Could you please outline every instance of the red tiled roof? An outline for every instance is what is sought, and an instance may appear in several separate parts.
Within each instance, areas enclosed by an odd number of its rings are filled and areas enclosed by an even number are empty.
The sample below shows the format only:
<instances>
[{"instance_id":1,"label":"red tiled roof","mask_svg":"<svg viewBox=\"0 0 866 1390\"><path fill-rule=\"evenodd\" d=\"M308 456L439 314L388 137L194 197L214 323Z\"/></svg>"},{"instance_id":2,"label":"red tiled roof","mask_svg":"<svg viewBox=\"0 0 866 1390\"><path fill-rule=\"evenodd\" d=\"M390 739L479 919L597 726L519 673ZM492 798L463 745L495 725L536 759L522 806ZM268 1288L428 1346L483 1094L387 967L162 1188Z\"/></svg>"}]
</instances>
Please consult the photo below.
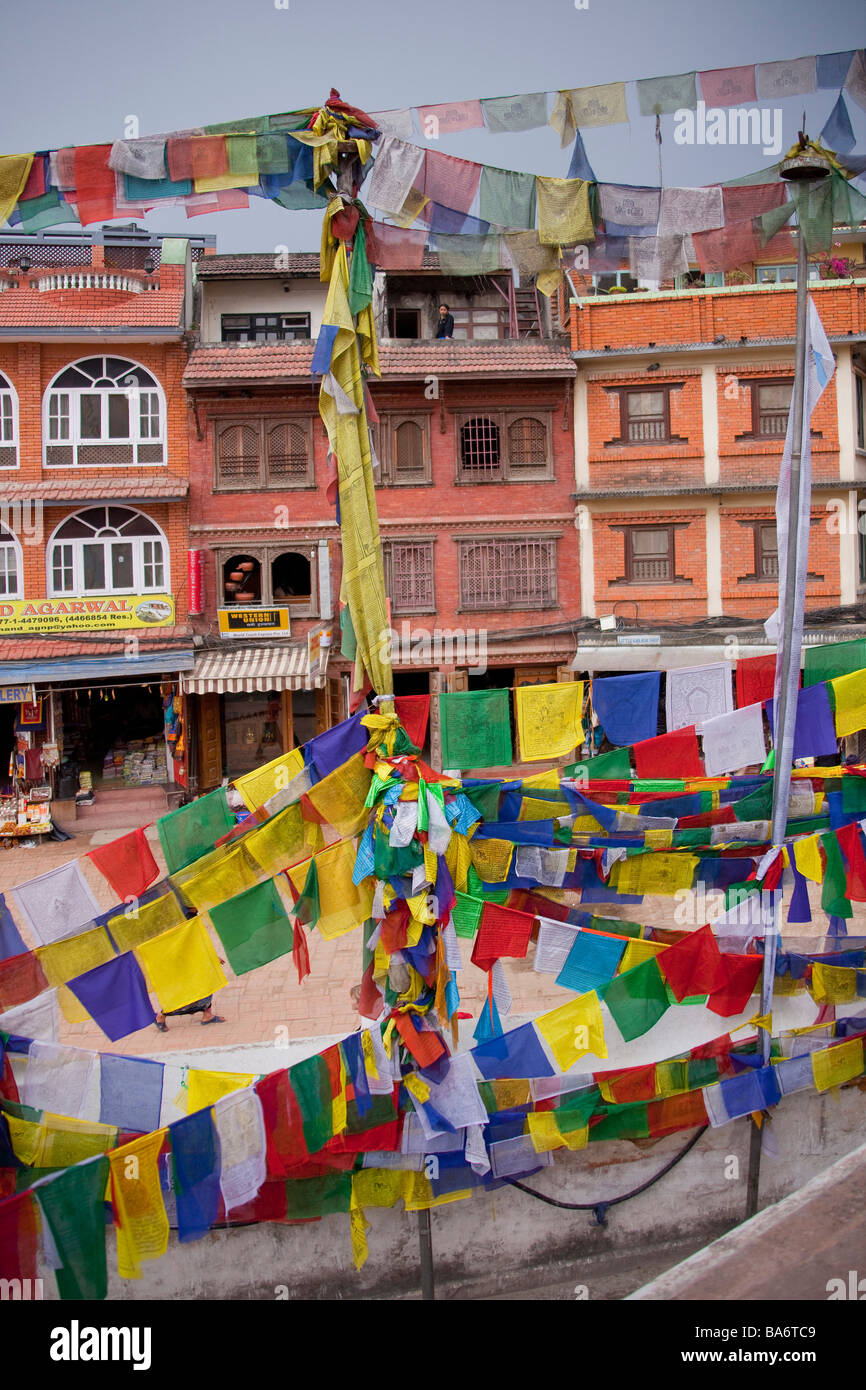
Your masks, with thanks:
<instances>
[{"instance_id":1,"label":"red tiled roof","mask_svg":"<svg viewBox=\"0 0 866 1390\"><path fill-rule=\"evenodd\" d=\"M284 277L288 275L319 277L319 252L290 252L281 254L274 253L266 254L256 253L216 255L201 258L196 264L196 278L208 278L275 275Z\"/></svg>"},{"instance_id":2,"label":"red tiled roof","mask_svg":"<svg viewBox=\"0 0 866 1390\"><path fill-rule=\"evenodd\" d=\"M381 343L379 349L380 364L383 378L413 377L432 372L441 376L524 376L529 374L574 376L575 370L568 345L521 339L506 339L497 341L469 342L450 340L417 342L392 340ZM201 346L192 352L182 381L187 387L235 381L250 382L309 378L314 344L308 341L270 344L225 344Z\"/></svg>"},{"instance_id":3,"label":"red tiled roof","mask_svg":"<svg viewBox=\"0 0 866 1390\"><path fill-rule=\"evenodd\" d=\"M66 328L162 328L182 333L183 286L166 287L138 292L97 288L82 290L73 288L41 291L35 288L9 288L0 293L0 329L23 328L61 329ZM64 268L41 268L42 275L63 274ZM88 268L88 274L126 274Z\"/></svg>"},{"instance_id":4,"label":"red tiled roof","mask_svg":"<svg viewBox=\"0 0 866 1390\"><path fill-rule=\"evenodd\" d=\"M24 480L4 481L2 488L4 500L8 502L38 500L48 503L91 501L99 499L130 499L171 500L185 497L190 489L188 480L169 474L158 476L120 476L107 474L102 476L90 475L86 477L56 478L28 481Z\"/></svg>"}]
</instances>

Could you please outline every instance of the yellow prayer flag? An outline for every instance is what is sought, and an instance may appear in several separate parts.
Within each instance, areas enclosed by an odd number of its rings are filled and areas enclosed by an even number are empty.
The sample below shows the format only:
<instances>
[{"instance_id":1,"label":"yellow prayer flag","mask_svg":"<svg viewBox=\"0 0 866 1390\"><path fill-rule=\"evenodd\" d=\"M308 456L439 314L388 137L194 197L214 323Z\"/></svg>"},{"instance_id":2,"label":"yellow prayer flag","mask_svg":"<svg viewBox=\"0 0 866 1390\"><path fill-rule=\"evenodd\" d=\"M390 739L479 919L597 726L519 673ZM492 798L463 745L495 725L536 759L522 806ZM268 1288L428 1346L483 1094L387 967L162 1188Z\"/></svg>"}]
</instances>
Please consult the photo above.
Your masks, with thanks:
<instances>
[{"instance_id":1,"label":"yellow prayer flag","mask_svg":"<svg viewBox=\"0 0 866 1390\"><path fill-rule=\"evenodd\" d=\"M854 1002L858 999L857 986L858 972L856 968L839 967L815 961L812 965L811 994L817 1004L841 1004Z\"/></svg>"},{"instance_id":2,"label":"yellow prayer flag","mask_svg":"<svg viewBox=\"0 0 866 1390\"><path fill-rule=\"evenodd\" d=\"M107 926L121 953L133 950L141 944L181 924L186 920L178 899L172 891L151 902L140 906L135 900L131 902L125 912L109 919Z\"/></svg>"},{"instance_id":3,"label":"yellow prayer flag","mask_svg":"<svg viewBox=\"0 0 866 1390\"><path fill-rule=\"evenodd\" d=\"M357 1198L359 1207L391 1208L402 1200L407 1187L408 1170L392 1169L366 1168L353 1173L352 1180L353 1195Z\"/></svg>"},{"instance_id":4,"label":"yellow prayer flag","mask_svg":"<svg viewBox=\"0 0 866 1390\"><path fill-rule=\"evenodd\" d=\"M664 943L648 941L637 939L630 939L627 944L621 960L617 974L621 974L633 968L658 955L668 948Z\"/></svg>"},{"instance_id":5,"label":"yellow prayer flag","mask_svg":"<svg viewBox=\"0 0 866 1390\"><path fill-rule=\"evenodd\" d=\"M135 954L146 975L163 1011L168 1012L207 997L228 983L201 917L196 917L150 941L144 942L137 947Z\"/></svg>"},{"instance_id":6,"label":"yellow prayer flag","mask_svg":"<svg viewBox=\"0 0 866 1390\"><path fill-rule=\"evenodd\" d=\"M365 765L364 752L360 751L338 767L311 788L308 794L309 800L319 815L343 838L360 833L365 828L369 817L369 811L364 804L370 788L373 773Z\"/></svg>"},{"instance_id":7,"label":"yellow prayer flag","mask_svg":"<svg viewBox=\"0 0 866 1390\"><path fill-rule=\"evenodd\" d=\"M562 1072L568 1071L580 1057L590 1052L601 1058L607 1058L602 1016L597 992L591 991L561 1007L536 1018L535 1026L550 1048L558 1066Z\"/></svg>"},{"instance_id":8,"label":"yellow prayer flag","mask_svg":"<svg viewBox=\"0 0 866 1390\"><path fill-rule=\"evenodd\" d=\"M554 1112L540 1112L527 1115L528 1132L532 1140L536 1152L545 1152L565 1147L572 1151L584 1148L588 1142L588 1126L565 1133L561 1133Z\"/></svg>"},{"instance_id":9,"label":"yellow prayer flag","mask_svg":"<svg viewBox=\"0 0 866 1390\"><path fill-rule=\"evenodd\" d=\"M860 1036L834 1046L811 1053L813 1076L817 1090L822 1092L862 1075L864 1063L863 1040Z\"/></svg>"},{"instance_id":10,"label":"yellow prayer flag","mask_svg":"<svg viewBox=\"0 0 866 1390\"><path fill-rule=\"evenodd\" d=\"M374 890L370 878L358 886L351 883L356 851L351 841L345 840L328 847L315 856L319 894L320 916L315 927L325 940L329 940L348 933L364 923L370 915ZM288 869L287 874L299 894L303 892L309 864L302 863Z\"/></svg>"},{"instance_id":11,"label":"yellow prayer flag","mask_svg":"<svg viewBox=\"0 0 866 1390\"><path fill-rule=\"evenodd\" d=\"M673 843L673 829L669 828L660 828L656 829L645 829L644 834L644 843L648 849L659 850L671 847Z\"/></svg>"},{"instance_id":12,"label":"yellow prayer flag","mask_svg":"<svg viewBox=\"0 0 866 1390\"><path fill-rule=\"evenodd\" d=\"M829 681L834 694L836 734L839 738L848 736L866 727L866 670L860 670Z\"/></svg>"},{"instance_id":13,"label":"yellow prayer flag","mask_svg":"<svg viewBox=\"0 0 866 1390\"><path fill-rule=\"evenodd\" d=\"M819 836L815 834L793 841L792 848L796 867L800 873L817 884L822 884L824 873Z\"/></svg>"},{"instance_id":14,"label":"yellow prayer flag","mask_svg":"<svg viewBox=\"0 0 866 1390\"><path fill-rule=\"evenodd\" d=\"M212 1105L221 1098L238 1090L251 1086L256 1078L256 1074L247 1074L212 1071L190 1066L188 1073L188 1096L187 1113L191 1114Z\"/></svg>"},{"instance_id":15,"label":"yellow prayer flag","mask_svg":"<svg viewBox=\"0 0 866 1390\"><path fill-rule=\"evenodd\" d=\"M78 999L66 985L60 985L57 992L57 1002L64 1019L69 1023L75 1024L93 1022L91 1016Z\"/></svg>"},{"instance_id":16,"label":"yellow prayer flag","mask_svg":"<svg viewBox=\"0 0 866 1390\"><path fill-rule=\"evenodd\" d=\"M50 986L60 986L95 967L105 963L114 957L115 953L104 928L100 927L38 948L35 952Z\"/></svg>"},{"instance_id":17,"label":"yellow prayer flag","mask_svg":"<svg viewBox=\"0 0 866 1390\"><path fill-rule=\"evenodd\" d=\"M302 859L307 859L324 845L321 828L317 823L304 821L300 804L295 804L286 808L245 838L243 843L253 860L268 874L277 874L290 865Z\"/></svg>"},{"instance_id":18,"label":"yellow prayer flag","mask_svg":"<svg viewBox=\"0 0 866 1390\"><path fill-rule=\"evenodd\" d=\"M430 1093L429 1085L416 1073L410 1072L403 1078L405 1086L412 1096L423 1102L429 1099Z\"/></svg>"},{"instance_id":19,"label":"yellow prayer flag","mask_svg":"<svg viewBox=\"0 0 866 1390\"><path fill-rule=\"evenodd\" d=\"M257 186L259 182L259 174L257 168L246 171L234 172L228 172L218 175L199 177L194 179L194 186L196 194L206 193L238 188L243 189Z\"/></svg>"},{"instance_id":20,"label":"yellow prayer flag","mask_svg":"<svg viewBox=\"0 0 866 1390\"><path fill-rule=\"evenodd\" d=\"M699 861L696 856L682 853L662 853L636 854L614 865L610 877L611 884L622 894L652 894L673 896L678 891L691 887L695 869Z\"/></svg>"},{"instance_id":21,"label":"yellow prayer flag","mask_svg":"<svg viewBox=\"0 0 866 1390\"><path fill-rule=\"evenodd\" d=\"M183 885L182 892L196 911L203 912L234 897L257 884L262 876L262 869L250 858L244 843L232 848L227 848L227 852L222 859L204 872L189 879Z\"/></svg>"},{"instance_id":22,"label":"yellow prayer flag","mask_svg":"<svg viewBox=\"0 0 866 1390\"><path fill-rule=\"evenodd\" d=\"M524 795L521 799L518 819L522 821L543 820L569 816L571 812L571 808L567 802L559 800L553 801L547 801L534 797L529 797Z\"/></svg>"},{"instance_id":23,"label":"yellow prayer flag","mask_svg":"<svg viewBox=\"0 0 866 1390\"><path fill-rule=\"evenodd\" d=\"M117 1220L117 1251L118 1273L121 1278L136 1279L141 1278L141 1261L160 1258L168 1247L169 1224L161 1192L158 1168L158 1158L166 1132L164 1129L136 1139L109 1154L112 1197Z\"/></svg>"},{"instance_id":24,"label":"yellow prayer flag","mask_svg":"<svg viewBox=\"0 0 866 1390\"><path fill-rule=\"evenodd\" d=\"M584 180L536 176L539 240L541 244L561 246L576 243L588 243L595 241L595 232L589 205L589 185Z\"/></svg>"},{"instance_id":25,"label":"yellow prayer flag","mask_svg":"<svg viewBox=\"0 0 866 1390\"><path fill-rule=\"evenodd\" d=\"M661 1062L657 1063L654 1074L655 1084L655 1093L657 1097L667 1097L679 1094L689 1089L688 1078L688 1063L684 1060L678 1060Z\"/></svg>"},{"instance_id":26,"label":"yellow prayer flag","mask_svg":"<svg viewBox=\"0 0 866 1390\"><path fill-rule=\"evenodd\" d=\"M566 755L583 742L584 732L581 718L584 684L580 681L516 687L514 693L516 708L521 760L528 761L557 758Z\"/></svg>"},{"instance_id":27,"label":"yellow prayer flag","mask_svg":"<svg viewBox=\"0 0 866 1390\"><path fill-rule=\"evenodd\" d=\"M33 153L0 156L0 227L5 224L14 210L27 181L34 157Z\"/></svg>"},{"instance_id":28,"label":"yellow prayer flag","mask_svg":"<svg viewBox=\"0 0 866 1390\"><path fill-rule=\"evenodd\" d=\"M353 1262L356 1270L360 1270L367 1260L369 1253L367 1235L370 1225L359 1203L353 1184L350 1202L350 1227Z\"/></svg>"},{"instance_id":29,"label":"yellow prayer flag","mask_svg":"<svg viewBox=\"0 0 866 1390\"><path fill-rule=\"evenodd\" d=\"M468 870L472 861L469 848L469 843L464 835L453 832L445 852L446 865L451 875L456 891L466 892Z\"/></svg>"},{"instance_id":30,"label":"yellow prayer flag","mask_svg":"<svg viewBox=\"0 0 866 1390\"><path fill-rule=\"evenodd\" d=\"M476 836L469 843L470 858L482 882L489 883L502 882L507 878L515 845L510 841L495 839L481 839Z\"/></svg>"},{"instance_id":31,"label":"yellow prayer flag","mask_svg":"<svg viewBox=\"0 0 866 1390\"><path fill-rule=\"evenodd\" d=\"M529 775L522 779L522 789L525 794L531 794L538 791L557 792L560 788L560 772L556 769L549 769Z\"/></svg>"},{"instance_id":32,"label":"yellow prayer flag","mask_svg":"<svg viewBox=\"0 0 866 1390\"><path fill-rule=\"evenodd\" d=\"M430 847L428 843L423 844L423 860L426 879L428 883L435 884L437 880L438 870L438 856Z\"/></svg>"},{"instance_id":33,"label":"yellow prayer flag","mask_svg":"<svg viewBox=\"0 0 866 1390\"><path fill-rule=\"evenodd\" d=\"M251 812L264 805L267 800L281 790L285 790L293 779L304 770L304 756L301 748L295 748L266 764L234 780L234 786L242 797L246 806Z\"/></svg>"}]
</instances>

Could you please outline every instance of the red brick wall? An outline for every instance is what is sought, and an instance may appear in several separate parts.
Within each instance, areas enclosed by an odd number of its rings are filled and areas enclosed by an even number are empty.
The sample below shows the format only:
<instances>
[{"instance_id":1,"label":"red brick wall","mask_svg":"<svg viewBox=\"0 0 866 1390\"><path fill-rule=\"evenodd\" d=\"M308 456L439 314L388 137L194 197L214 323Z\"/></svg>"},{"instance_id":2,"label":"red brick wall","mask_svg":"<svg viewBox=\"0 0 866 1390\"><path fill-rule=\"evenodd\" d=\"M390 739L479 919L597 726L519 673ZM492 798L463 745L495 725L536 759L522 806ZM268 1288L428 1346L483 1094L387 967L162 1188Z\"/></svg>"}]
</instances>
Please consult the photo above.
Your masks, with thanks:
<instances>
[{"instance_id":1,"label":"red brick wall","mask_svg":"<svg viewBox=\"0 0 866 1390\"><path fill-rule=\"evenodd\" d=\"M416 486L377 486L376 496L382 537L434 537L434 587L436 614L411 620L415 626L478 627L505 630L551 624L580 615L578 535L573 523L574 458L572 409L573 381L440 382L440 399L426 400L423 380L411 383L383 383L372 388L377 411L407 414L416 411L429 417L432 483ZM226 527L218 534L193 530L193 542L208 551L231 543L231 536L269 542L286 537L287 531L269 528L275 505L287 505L297 538L331 537L332 583L336 606L340 575L340 551L332 506L326 496L327 442L318 419L315 391L307 386L257 392L255 398L197 399L203 439L197 440L191 411L190 456L190 525ZM214 461L213 416L314 413L315 489L238 494L213 493ZM485 535L525 537L538 533L562 532L558 545L558 605L552 609L506 612L459 611L458 535L469 537L483 529ZM533 405L552 410L550 435L555 477L551 482L456 485L459 412L496 408L532 411ZM216 605L213 556L205 556L207 614L202 627L213 627ZM300 636L309 623L297 627Z\"/></svg>"},{"instance_id":2,"label":"red brick wall","mask_svg":"<svg viewBox=\"0 0 866 1390\"><path fill-rule=\"evenodd\" d=\"M616 371L604 375L592 374L587 381L587 406L591 487L604 490L616 487L624 491L653 487L679 487L703 484L703 437L700 372L691 366L677 370L655 371ZM612 444L626 429L626 420L621 418L621 398L614 386L634 386L650 392L668 383L676 383L670 394L670 434L680 436L687 442L664 444Z\"/></svg>"},{"instance_id":3,"label":"red brick wall","mask_svg":"<svg viewBox=\"0 0 866 1390\"><path fill-rule=\"evenodd\" d=\"M723 506L721 511L722 595L724 612L736 616L766 619L776 606L778 589L776 580L744 582L742 577L755 571L753 528L740 523L759 520L771 524L776 522L773 508ZM823 577L807 580L806 609L826 607L839 602L840 588L839 537L830 533L827 524L827 512L818 501L812 506L808 569L809 573Z\"/></svg>"},{"instance_id":4,"label":"red brick wall","mask_svg":"<svg viewBox=\"0 0 866 1390\"><path fill-rule=\"evenodd\" d=\"M736 438L752 431L752 387L743 383L764 378L794 377L793 353L790 358L754 366L742 361L735 361L716 368L719 433L720 476L721 482L776 486L784 445L784 437L754 440ZM812 416L812 472L815 479L839 478L839 445L835 377L825 390Z\"/></svg>"},{"instance_id":5,"label":"red brick wall","mask_svg":"<svg viewBox=\"0 0 866 1390\"><path fill-rule=\"evenodd\" d=\"M24 342L0 345L0 369L17 390L19 411L19 469L0 472L0 500L5 479L16 486L16 496L22 484L67 481L77 489L84 481L92 485L92 499L99 501L101 482L131 476L140 479L188 478L188 440L186 398L180 383L187 355L181 343L157 344L110 342L43 344ZM43 468L42 405L45 390L60 369L81 359L104 354L129 359L147 368L161 384L166 400L166 465L135 467ZM151 517L166 535L170 549L171 587L176 600L178 626L184 626L188 617L187 572L188 531L186 501L127 503L120 497L117 505L130 505ZM85 499L73 505L44 507L42 543L23 543L25 598L46 596L45 544L58 524L66 517L92 504Z\"/></svg>"},{"instance_id":6,"label":"red brick wall","mask_svg":"<svg viewBox=\"0 0 866 1390\"><path fill-rule=\"evenodd\" d=\"M646 510L628 513L613 511L594 514L593 523L596 604L599 615L610 613L618 603L617 611L627 619L681 621L706 616L707 605L706 560L706 525L704 512L692 508L680 510L662 509L648 505ZM675 571L681 582L670 584L627 583L622 578L625 574L625 539L623 531L613 528L624 525L653 525L684 524L675 534Z\"/></svg>"}]
</instances>

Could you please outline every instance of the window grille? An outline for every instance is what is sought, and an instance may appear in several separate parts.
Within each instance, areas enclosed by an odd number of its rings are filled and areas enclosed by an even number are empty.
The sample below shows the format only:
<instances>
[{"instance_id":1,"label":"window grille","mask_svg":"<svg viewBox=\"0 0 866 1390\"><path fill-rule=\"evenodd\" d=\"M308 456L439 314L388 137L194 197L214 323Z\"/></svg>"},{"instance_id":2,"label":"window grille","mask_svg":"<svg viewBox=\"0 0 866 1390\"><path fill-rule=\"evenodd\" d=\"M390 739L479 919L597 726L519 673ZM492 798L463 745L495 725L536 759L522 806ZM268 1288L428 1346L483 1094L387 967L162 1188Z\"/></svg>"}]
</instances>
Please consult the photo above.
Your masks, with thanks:
<instances>
[{"instance_id":1,"label":"window grille","mask_svg":"<svg viewBox=\"0 0 866 1390\"><path fill-rule=\"evenodd\" d=\"M285 481L306 482L311 481L311 463L308 433L302 425L290 421L269 426L267 432L267 446L268 476L270 481Z\"/></svg>"},{"instance_id":2,"label":"window grille","mask_svg":"<svg viewBox=\"0 0 866 1390\"><path fill-rule=\"evenodd\" d=\"M547 458L547 437L544 425L540 420L530 417L521 417L511 423L508 430L509 462L512 468L543 468Z\"/></svg>"},{"instance_id":3,"label":"window grille","mask_svg":"<svg viewBox=\"0 0 866 1390\"><path fill-rule=\"evenodd\" d=\"M391 541L386 543L385 553L386 585L394 613L430 612L433 608L433 542L413 542Z\"/></svg>"},{"instance_id":4,"label":"window grille","mask_svg":"<svg viewBox=\"0 0 866 1390\"><path fill-rule=\"evenodd\" d=\"M557 596L556 575L556 546L554 540L508 541L465 542L461 549L461 607L468 609L540 608L555 605Z\"/></svg>"},{"instance_id":5,"label":"window grille","mask_svg":"<svg viewBox=\"0 0 866 1390\"><path fill-rule=\"evenodd\" d=\"M261 461L260 450L260 433L257 427L249 425L229 425L220 430L218 441L218 468L221 481L231 483L259 481Z\"/></svg>"},{"instance_id":6,"label":"window grille","mask_svg":"<svg viewBox=\"0 0 866 1390\"><path fill-rule=\"evenodd\" d=\"M500 435L499 426L488 417L472 417L461 426L461 465L464 473L477 477L500 477Z\"/></svg>"}]
</instances>

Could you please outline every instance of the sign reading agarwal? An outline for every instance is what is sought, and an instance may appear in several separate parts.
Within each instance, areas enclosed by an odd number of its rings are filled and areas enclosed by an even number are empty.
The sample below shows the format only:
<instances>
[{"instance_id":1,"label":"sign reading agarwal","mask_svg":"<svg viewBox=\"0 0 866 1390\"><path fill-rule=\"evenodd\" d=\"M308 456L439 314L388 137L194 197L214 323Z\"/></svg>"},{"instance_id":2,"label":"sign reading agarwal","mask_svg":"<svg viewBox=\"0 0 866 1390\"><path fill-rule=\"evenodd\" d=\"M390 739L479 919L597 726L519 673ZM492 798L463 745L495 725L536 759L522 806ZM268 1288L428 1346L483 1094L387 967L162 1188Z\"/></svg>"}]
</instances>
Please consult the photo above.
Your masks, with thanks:
<instances>
[{"instance_id":1,"label":"sign reading agarwal","mask_svg":"<svg viewBox=\"0 0 866 1390\"><path fill-rule=\"evenodd\" d=\"M175 619L175 604L171 595L128 595L121 597L54 598L27 600L11 600L0 602L0 635L13 636L63 631L112 630L174 625Z\"/></svg>"}]
</instances>

